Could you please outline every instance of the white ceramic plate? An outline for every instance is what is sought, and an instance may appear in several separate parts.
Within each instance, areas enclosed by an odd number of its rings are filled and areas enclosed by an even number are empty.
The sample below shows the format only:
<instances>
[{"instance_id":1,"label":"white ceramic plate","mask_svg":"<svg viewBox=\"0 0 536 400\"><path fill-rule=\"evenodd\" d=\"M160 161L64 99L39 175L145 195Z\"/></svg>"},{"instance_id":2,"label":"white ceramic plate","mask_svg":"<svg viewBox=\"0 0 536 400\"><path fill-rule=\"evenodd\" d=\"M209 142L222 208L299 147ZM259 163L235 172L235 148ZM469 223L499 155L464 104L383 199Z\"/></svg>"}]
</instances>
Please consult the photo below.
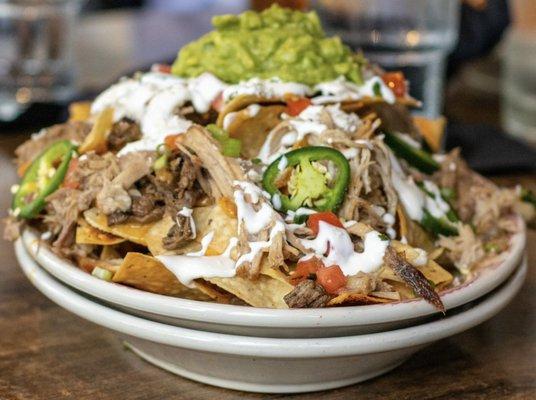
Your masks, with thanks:
<instances>
[{"instance_id":1,"label":"white ceramic plate","mask_svg":"<svg viewBox=\"0 0 536 400\"><path fill-rule=\"evenodd\" d=\"M45 246L40 246L36 234L27 229L23 235L22 240L26 248L42 267L61 281L85 293L107 302L129 313L173 325L207 331L256 336L275 337L327 337L376 332L408 326L432 316L437 317L438 313L432 306L422 299L392 303L373 305L333 308L280 310L228 305L183 299L149 293L125 286L100 280L81 270L71 263L55 255ZM494 264L481 270L480 274L465 284L442 293L441 298L447 310L460 306L490 292L509 277L522 258L526 238L523 220L518 218L519 232L512 239L510 249L501 255L500 259Z\"/></svg>"},{"instance_id":2,"label":"white ceramic plate","mask_svg":"<svg viewBox=\"0 0 536 400\"><path fill-rule=\"evenodd\" d=\"M164 324L140 318L114 310L78 294L49 275L30 257L20 240L16 244L16 253L23 271L38 290L59 305L83 318L116 331L129 343L135 352L153 364L185 377L212 385L241 390L260 392L299 392L323 390L347 385L365 380L391 370L427 344L461 332L490 318L505 306L519 290L525 278L527 268L525 262L503 286L466 309L434 322L403 329L364 335L328 338L298 339L283 339L230 335L192 330Z\"/></svg>"}]
</instances>

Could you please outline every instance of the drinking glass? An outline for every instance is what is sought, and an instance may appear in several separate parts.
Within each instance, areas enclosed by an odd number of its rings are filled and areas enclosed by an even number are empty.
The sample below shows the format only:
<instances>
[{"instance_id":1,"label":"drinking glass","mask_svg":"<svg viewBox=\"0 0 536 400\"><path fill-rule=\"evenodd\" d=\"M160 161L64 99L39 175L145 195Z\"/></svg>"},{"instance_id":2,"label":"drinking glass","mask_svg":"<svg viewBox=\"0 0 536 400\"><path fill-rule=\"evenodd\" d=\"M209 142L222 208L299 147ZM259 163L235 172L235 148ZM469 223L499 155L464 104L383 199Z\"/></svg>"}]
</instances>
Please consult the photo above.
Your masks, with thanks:
<instances>
[{"instance_id":1,"label":"drinking glass","mask_svg":"<svg viewBox=\"0 0 536 400\"><path fill-rule=\"evenodd\" d=\"M9 121L14 119L35 102L52 102L63 101L73 94L74 87L74 62L72 53L74 24L83 0L0 0L0 120Z\"/></svg>"},{"instance_id":2,"label":"drinking glass","mask_svg":"<svg viewBox=\"0 0 536 400\"><path fill-rule=\"evenodd\" d=\"M327 31L331 34L339 35L341 39L355 49L361 49L367 58L388 70L402 70L410 83L410 94L423 102L423 108L416 113L433 118L441 115L446 57L456 44L459 20L459 0L318 0L315 5Z\"/></svg>"}]
</instances>

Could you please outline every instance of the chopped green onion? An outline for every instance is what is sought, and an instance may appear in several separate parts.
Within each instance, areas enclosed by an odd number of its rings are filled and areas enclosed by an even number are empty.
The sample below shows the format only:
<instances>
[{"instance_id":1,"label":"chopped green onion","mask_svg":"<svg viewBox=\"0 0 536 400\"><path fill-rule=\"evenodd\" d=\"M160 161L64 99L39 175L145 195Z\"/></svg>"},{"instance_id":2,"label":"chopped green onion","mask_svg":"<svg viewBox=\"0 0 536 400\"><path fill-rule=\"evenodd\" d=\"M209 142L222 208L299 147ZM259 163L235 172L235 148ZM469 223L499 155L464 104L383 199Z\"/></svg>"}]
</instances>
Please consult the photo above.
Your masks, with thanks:
<instances>
[{"instance_id":1,"label":"chopped green onion","mask_svg":"<svg viewBox=\"0 0 536 400\"><path fill-rule=\"evenodd\" d=\"M443 198L447 201L451 201L456 199L456 192L453 188L443 187L445 188L440 188L440 192Z\"/></svg>"},{"instance_id":2,"label":"chopped green onion","mask_svg":"<svg viewBox=\"0 0 536 400\"><path fill-rule=\"evenodd\" d=\"M378 97L382 97L381 90L381 86L379 82L375 82L373 86L373 91L374 95Z\"/></svg>"},{"instance_id":3,"label":"chopped green onion","mask_svg":"<svg viewBox=\"0 0 536 400\"><path fill-rule=\"evenodd\" d=\"M251 160L252 164L257 165L261 164L261 162L262 162L260 158L255 158Z\"/></svg>"},{"instance_id":4,"label":"chopped green onion","mask_svg":"<svg viewBox=\"0 0 536 400\"><path fill-rule=\"evenodd\" d=\"M500 249L499 250L499 246L495 243L493 243L489 242L484 245L484 249L487 253L488 252L498 253Z\"/></svg>"},{"instance_id":5,"label":"chopped green onion","mask_svg":"<svg viewBox=\"0 0 536 400\"><path fill-rule=\"evenodd\" d=\"M163 154L158 158L157 158L153 164L153 169L156 171L161 169L167 166L168 159L167 154Z\"/></svg>"},{"instance_id":6,"label":"chopped green onion","mask_svg":"<svg viewBox=\"0 0 536 400\"><path fill-rule=\"evenodd\" d=\"M521 191L521 200L524 202L531 203L535 208L536 206L536 195L530 190L523 188Z\"/></svg>"},{"instance_id":7,"label":"chopped green onion","mask_svg":"<svg viewBox=\"0 0 536 400\"><path fill-rule=\"evenodd\" d=\"M221 145L222 150L222 154L229 157L239 157L241 149L241 141L238 139L230 138L228 133L223 129L214 124L209 124L206 128L212 135Z\"/></svg>"},{"instance_id":8,"label":"chopped green onion","mask_svg":"<svg viewBox=\"0 0 536 400\"><path fill-rule=\"evenodd\" d=\"M210 124L206 126L206 128L212 135L216 140L221 141L228 138L229 136L227 132L223 129L214 124Z\"/></svg>"},{"instance_id":9,"label":"chopped green onion","mask_svg":"<svg viewBox=\"0 0 536 400\"><path fill-rule=\"evenodd\" d=\"M383 241L389 241L389 237L385 234L381 233L379 234L379 238Z\"/></svg>"},{"instance_id":10,"label":"chopped green onion","mask_svg":"<svg viewBox=\"0 0 536 400\"><path fill-rule=\"evenodd\" d=\"M241 150L241 144L242 144L240 140L232 138L229 138L222 142L222 154L229 157L239 157Z\"/></svg>"},{"instance_id":11,"label":"chopped green onion","mask_svg":"<svg viewBox=\"0 0 536 400\"><path fill-rule=\"evenodd\" d=\"M107 281L111 281L113 277L113 273L110 271L103 268L97 267L95 267L92 272L92 275L100 279Z\"/></svg>"}]
</instances>

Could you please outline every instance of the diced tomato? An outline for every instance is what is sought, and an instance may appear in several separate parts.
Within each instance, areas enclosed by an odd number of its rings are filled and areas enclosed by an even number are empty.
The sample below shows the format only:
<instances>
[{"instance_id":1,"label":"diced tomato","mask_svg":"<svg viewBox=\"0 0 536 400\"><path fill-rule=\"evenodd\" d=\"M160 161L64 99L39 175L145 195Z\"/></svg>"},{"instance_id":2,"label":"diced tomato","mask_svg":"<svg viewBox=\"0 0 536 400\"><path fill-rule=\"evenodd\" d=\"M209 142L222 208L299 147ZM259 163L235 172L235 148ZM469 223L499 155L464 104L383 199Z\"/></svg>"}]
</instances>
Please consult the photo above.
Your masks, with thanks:
<instances>
[{"instance_id":1,"label":"diced tomato","mask_svg":"<svg viewBox=\"0 0 536 400\"><path fill-rule=\"evenodd\" d=\"M172 134L174 135L169 135L165 137L164 142L165 146L169 149L171 150L175 149L177 145L176 144L177 140L183 135L181 134Z\"/></svg>"},{"instance_id":2,"label":"diced tomato","mask_svg":"<svg viewBox=\"0 0 536 400\"><path fill-rule=\"evenodd\" d=\"M214 110L218 112L220 112L223 108L224 103L223 98L223 92L222 92L214 99L211 105Z\"/></svg>"},{"instance_id":3,"label":"diced tomato","mask_svg":"<svg viewBox=\"0 0 536 400\"><path fill-rule=\"evenodd\" d=\"M324 287L327 293L332 294L336 294L340 289L346 285L347 281L347 277L343 273L341 269L338 265L333 265L329 267L320 268L316 273L317 279L317 283Z\"/></svg>"},{"instance_id":4,"label":"diced tomato","mask_svg":"<svg viewBox=\"0 0 536 400\"><path fill-rule=\"evenodd\" d=\"M169 74L171 73L171 67L170 65L162 64L154 64L152 68L153 71L156 72L164 73Z\"/></svg>"},{"instance_id":5,"label":"diced tomato","mask_svg":"<svg viewBox=\"0 0 536 400\"><path fill-rule=\"evenodd\" d=\"M320 212L318 213L312 214L308 217L307 221L307 225L312 231L313 235L317 236L319 229L319 221L323 221L334 226L342 228L343 226L341 222L337 216L332 212Z\"/></svg>"},{"instance_id":6,"label":"diced tomato","mask_svg":"<svg viewBox=\"0 0 536 400\"><path fill-rule=\"evenodd\" d=\"M405 97L407 92L406 81L404 74L400 71L396 72L388 72L382 75L382 79L387 86L391 89L396 97Z\"/></svg>"},{"instance_id":7,"label":"diced tomato","mask_svg":"<svg viewBox=\"0 0 536 400\"><path fill-rule=\"evenodd\" d=\"M299 97L295 99L288 100L287 103L286 113L291 116L296 116L298 115L304 110L311 105L311 100L307 98L301 98Z\"/></svg>"},{"instance_id":8,"label":"diced tomato","mask_svg":"<svg viewBox=\"0 0 536 400\"><path fill-rule=\"evenodd\" d=\"M69 164L64 180L61 187L73 189L78 189L78 188L80 184L75 178L74 173L78 165L78 158L72 158Z\"/></svg>"},{"instance_id":9,"label":"diced tomato","mask_svg":"<svg viewBox=\"0 0 536 400\"><path fill-rule=\"evenodd\" d=\"M315 274L319 269L324 267L323 262L319 259L315 257L311 257L311 258L298 262L296 269L291 277L291 282L295 285L308 278L311 274Z\"/></svg>"}]
</instances>

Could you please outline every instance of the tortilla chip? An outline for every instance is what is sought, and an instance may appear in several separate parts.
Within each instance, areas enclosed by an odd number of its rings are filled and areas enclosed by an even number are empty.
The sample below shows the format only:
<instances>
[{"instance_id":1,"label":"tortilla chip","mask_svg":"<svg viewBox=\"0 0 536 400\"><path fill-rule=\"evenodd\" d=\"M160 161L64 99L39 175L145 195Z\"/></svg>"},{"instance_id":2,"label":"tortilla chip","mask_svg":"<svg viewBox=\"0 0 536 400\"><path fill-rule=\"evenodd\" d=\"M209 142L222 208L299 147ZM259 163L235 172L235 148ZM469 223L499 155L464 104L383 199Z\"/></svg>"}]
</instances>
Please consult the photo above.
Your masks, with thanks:
<instances>
[{"instance_id":1,"label":"tortilla chip","mask_svg":"<svg viewBox=\"0 0 536 400\"><path fill-rule=\"evenodd\" d=\"M261 274L256 280L252 280L238 276L230 278L210 278L208 281L233 294L253 307L274 308L284 309L288 307L283 298L287 294L294 288L290 283L286 282Z\"/></svg>"},{"instance_id":2,"label":"tortilla chip","mask_svg":"<svg viewBox=\"0 0 536 400\"><path fill-rule=\"evenodd\" d=\"M265 98L255 95L239 95L234 98L227 103L225 105L219 115L216 123L219 127L223 127L223 123L224 119L227 114L241 110L252 104L268 104L281 103L285 100L276 98L272 99Z\"/></svg>"},{"instance_id":3,"label":"tortilla chip","mask_svg":"<svg viewBox=\"0 0 536 400\"><path fill-rule=\"evenodd\" d=\"M411 246L421 248L429 252L435 250L435 246L431 237L420 225L409 218L404 209L400 204L397 208L397 213L400 230L401 237L405 237L407 241Z\"/></svg>"},{"instance_id":4,"label":"tortilla chip","mask_svg":"<svg viewBox=\"0 0 536 400\"><path fill-rule=\"evenodd\" d=\"M415 266L418 270L422 272L424 276L436 286L443 286L452 282L453 276L432 259L429 257L426 265ZM392 241L391 244L398 253L403 253L406 260L411 264L418 256L418 252L410 246L396 241ZM385 266L380 270L379 277L386 280L403 283L403 280L395 274L391 268Z\"/></svg>"},{"instance_id":5,"label":"tortilla chip","mask_svg":"<svg viewBox=\"0 0 536 400\"><path fill-rule=\"evenodd\" d=\"M154 293L168 295L197 300L210 300L210 297L197 288L190 288L185 286L159 261L153 257L139 253L132 252L127 254L122 263L113 277L113 282L125 284L142 290Z\"/></svg>"},{"instance_id":6,"label":"tortilla chip","mask_svg":"<svg viewBox=\"0 0 536 400\"><path fill-rule=\"evenodd\" d=\"M413 116L413 121L422 136L425 140L428 145L433 152L438 152L441 150L443 138L444 137L446 122L446 118L442 116L438 118L434 119L430 119L420 116Z\"/></svg>"},{"instance_id":7,"label":"tortilla chip","mask_svg":"<svg viewBox=\"0 0 536 400\"><path fill-rule=\"evenodd\" d=\"M122 257L120 255L116 248L116 246L111 245L109 246L103 246L99 257L100 259L105 261L120 258Z\"/></svg>"},{"instance_id":8,"label":"tortilla chip","mask_svg":"<svg viewBox=\"0 0 536 400\"><path fill-rule=\"evenodd\" d=\"M387 280L387 283L392 286L394 290L398 292L401 298L401 300L404 300L416 298L416 296L412 289L404 282Z\"/></svg>"},{"instance_id":9,"label":"tortilla chip","mask_svg":"<svg viewBox=\"0 0 536 400\"><path fill-rule=\"evenodd\" d=\"M167 215L160 221L156 222L146 235L146 241L150 252L155 256L165 254L183 254L197 251L201 249L201 239L211 231L215 233L213 239L209 245L205 255L209 256L222 254L228 246L229 240L237 235L237 219L230 216L228 212L218 204L205 207L198 207L193 210L193 216L196 227L196 238L192 241L179 249L173 251L167 250L163 247L162 240L174 223L173 219Z\"/></svg>"},{"instance_id":10,"label":"tortilla chip","mask_svg":"<svg viewBox=\"0 0 536 400\"><path fill-rule=\"evenodd\" d=\"M84 219L92 226L102 231L112 234L116 236L147 247L147 234L154 225L154 223L147 224L131 223L119 224L108 227L106 215L99 212L96 208L93 208L84 212Z\"/></svg>"},{"instance_id":11,"label":"tortilla chip","mask_svg":"<svg viewBox=\"0 0 536 400\"><path fill-rule=\"evenodd\" d=\"M113 108L107 108L98 114L91 130L84 140L84 142L79 146L78 151L81 154L93 151L97 153L104 153L107 149L107 136L113 125L113 118L114 112Z\"/></svg>"},{"instance_id":12,"label":"tortilla chip","mask_svg":"<svg viewBox=\"0 0 536 400\"><path fill-rule=\"evenodd\" d=\"M100 230L88 224L85 220L82 219L78 221L78 225L76 231L76 235L75 242L78 244L82 244L99 245L108 246L124 242L125 239Z\"/></svg>"},{"instance_id":13,"label":"tortilla chip","mask_svg":"<svg viewBox=\"0 0 536 400\"><path fill-rule=\"evenodd\" d=\"M81 101L77 102L74 102L69 105L69 121L85 121L90 118L91 108L91 102L87 101Z\"/></svg>"},{"instance_id":14,"label":"tortilla chip","mask_svg":"<svg viewBox=\"0 0 536 400\"><path fill-rule=\"evenodd\" d=\"M244 158L250 159L256 157L263 145L270 131L281 122L280 114L285 111L286 107L282 105L270 105L266 106L262 106L255 116L251 116L247 108L238 112L227 129L231 137L239 139L242 143L241 154Z\"/></svg>"},{"instance_id":15,"label":"tortilla chip","mask_svg":"<svg viewBox=\"0 0 536 400\"><path fill-rule=\"evenodd\" d=\"M380 304L385 303L392 302L392 300L372 296L363 294L355 293L351 293L347 292L339 295L328 302L327 306L340 306L357 305L361 305Z\"/></svg>"}]
</instances>

